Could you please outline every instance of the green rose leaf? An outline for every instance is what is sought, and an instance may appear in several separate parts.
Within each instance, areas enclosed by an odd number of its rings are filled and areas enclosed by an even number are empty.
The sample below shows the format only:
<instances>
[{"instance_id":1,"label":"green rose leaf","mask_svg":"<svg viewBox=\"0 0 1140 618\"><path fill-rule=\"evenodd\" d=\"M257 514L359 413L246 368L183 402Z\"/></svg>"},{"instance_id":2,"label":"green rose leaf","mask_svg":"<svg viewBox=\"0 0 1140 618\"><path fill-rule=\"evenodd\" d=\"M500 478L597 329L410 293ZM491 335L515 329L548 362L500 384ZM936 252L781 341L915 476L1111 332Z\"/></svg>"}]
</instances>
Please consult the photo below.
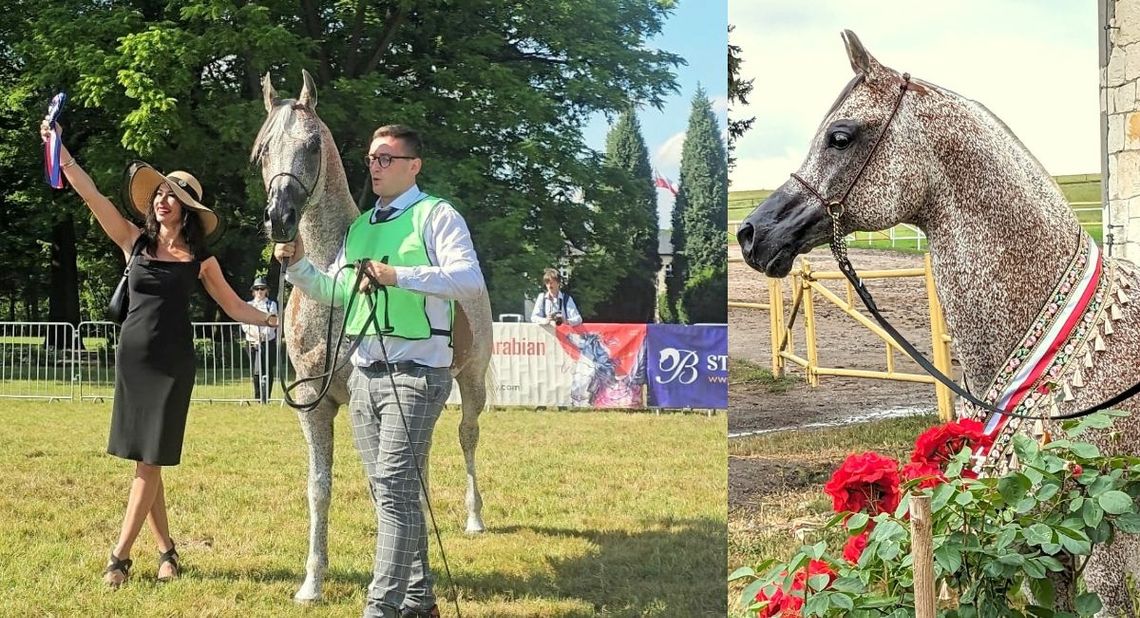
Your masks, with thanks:
<instances>
[{"instance_id":1,"label":"green rose leaf","mask_svg":"<svg viewBox=\"0 0 1140 618\"><path fill-rule=\"evenodd\" d=\"M1112 490L1100 495L1097 499L1097 504L1107 513L1117 515L1130 512L1134 510L1133 499L1127 494L1118 490Z\"/></svg>"}]
</instances>

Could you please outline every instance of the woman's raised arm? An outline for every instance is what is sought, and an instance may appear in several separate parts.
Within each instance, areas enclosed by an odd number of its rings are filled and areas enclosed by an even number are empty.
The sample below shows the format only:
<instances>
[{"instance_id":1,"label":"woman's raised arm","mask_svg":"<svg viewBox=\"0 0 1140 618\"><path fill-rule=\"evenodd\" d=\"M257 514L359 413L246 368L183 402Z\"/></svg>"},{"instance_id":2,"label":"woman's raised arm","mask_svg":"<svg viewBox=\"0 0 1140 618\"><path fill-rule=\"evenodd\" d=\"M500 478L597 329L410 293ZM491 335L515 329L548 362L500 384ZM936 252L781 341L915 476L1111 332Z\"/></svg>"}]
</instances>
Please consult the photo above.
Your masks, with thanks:
<instances>
[{"instance_id":1,"label":"woman's raised arm","mask_svg":"<svg viewBox=\"0 0 1140 618\"><path fill-rule=\"evenodd\" d=\"M125 255L129 255L131 248L141 231L123 216L107 197L100 192L88 174L80 167L65 146L60 151L61 168L66 179L88 206L109 238L121 248ZM45 120L40 127L41 137L46 140L50 137L50 128L48 124ZM62 128L57 122L56 131L62 136Z\"/></svg>"}]
</instances>

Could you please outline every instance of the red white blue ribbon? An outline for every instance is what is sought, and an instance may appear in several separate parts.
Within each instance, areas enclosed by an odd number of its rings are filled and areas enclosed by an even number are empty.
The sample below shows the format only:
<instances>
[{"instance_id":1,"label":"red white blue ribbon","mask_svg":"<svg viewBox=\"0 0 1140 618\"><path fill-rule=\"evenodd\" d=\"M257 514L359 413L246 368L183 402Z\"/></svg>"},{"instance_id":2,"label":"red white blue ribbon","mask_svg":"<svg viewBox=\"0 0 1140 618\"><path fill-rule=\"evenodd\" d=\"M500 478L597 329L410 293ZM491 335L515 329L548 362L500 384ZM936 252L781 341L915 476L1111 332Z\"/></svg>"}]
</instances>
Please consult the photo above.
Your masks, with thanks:
<instances>
[{"instance_id":1,"label":"red white blue ribbon","mask_svg":"<svg viewBox=\"0 0 1140 618\"><path fill-rule=\"evenodd\" d=\"M1064 304L1059 307L1048 328L1033 346L1032 350L997 394L993 406L1007 412L1018 411L1035 388L1042 389L1042 384L1049 379L1048 373L1053 367L1059 354L1066 346L1084 317L1096 293L1104 266L1101 252L1095 242L1089 237L1084 237L1088 254L1080 271L1066 290ZM984 430L986 435L996 437L1010 420L1009 415L993 413L987 419ZM984 460L990 449L980 445L975 451L975 456Z\"/></svg>"},{"instance_id":2,"label":"red white blue ribbon","mask_svg":"<svg viewBox=\"0 0 1140 618\"><path fill-rule=\"evenodd\" d=\"M50 128L50 136L44 143L44 172L45 180L52 188L59 189L64 188L64 179L60 163L60 155L62 144L60 136L56 130L56 122L62 111L67 98L65 92L59 92L52 100L45 118Z\"/></svg>"}]
</instances>

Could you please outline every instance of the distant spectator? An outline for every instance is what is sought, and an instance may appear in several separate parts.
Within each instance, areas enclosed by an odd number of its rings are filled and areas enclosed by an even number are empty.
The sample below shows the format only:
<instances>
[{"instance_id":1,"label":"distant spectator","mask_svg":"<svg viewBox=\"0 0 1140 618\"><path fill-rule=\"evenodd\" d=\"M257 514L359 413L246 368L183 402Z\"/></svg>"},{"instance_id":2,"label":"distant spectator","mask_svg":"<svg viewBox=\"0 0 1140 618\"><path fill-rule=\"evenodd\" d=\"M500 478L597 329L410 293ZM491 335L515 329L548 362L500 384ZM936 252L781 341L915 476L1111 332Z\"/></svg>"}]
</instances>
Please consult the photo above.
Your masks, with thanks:
<instances>
[{"instance_id":1,"label":"distant spectator","mask_svg":"<svg viewBox=\"0 0 1140 618\"><path fill-rule=\"evenodd\" d=\"M242 328L251 360L254 398L262 403L267 403L271 393L275 370L276 348L276 328L244 324ZM248 304L264 312L274 315L278 313L277 303L268 297L268 280L263 277L257 277L252 286L253 297Z\"/></svg>"},{"instance_id":2,"label":"distant spectator","mask_svg":"<svg viewBox=\"0 0 1140 618\"><path fill-rule=\"evenodd\" d=\"M583 321L574 301L569 295L561 291L561 280L558 270L548 267L544 272L543 280L547 291L540 294L535 302L531 317L532 323L547 325L559 325L566 323L572 326L580 325Z\"/></svg>"}]
</instances>

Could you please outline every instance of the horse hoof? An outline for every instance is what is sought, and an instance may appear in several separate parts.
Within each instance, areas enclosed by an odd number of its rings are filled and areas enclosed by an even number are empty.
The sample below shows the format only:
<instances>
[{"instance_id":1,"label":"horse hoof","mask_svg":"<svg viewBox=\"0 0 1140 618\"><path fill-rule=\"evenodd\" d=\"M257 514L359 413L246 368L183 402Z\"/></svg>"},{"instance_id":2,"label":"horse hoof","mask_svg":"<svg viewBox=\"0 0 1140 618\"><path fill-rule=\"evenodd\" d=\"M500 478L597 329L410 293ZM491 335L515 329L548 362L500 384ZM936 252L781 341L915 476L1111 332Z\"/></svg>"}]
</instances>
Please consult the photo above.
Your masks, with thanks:
<instances>
[{"instance_id":1,"label":"horse hoof","mask_svg":"<svg viewBox=\"0 0 1140 618\"><path fill-rule=\"evenodd\" d=\"M294 596L294 601L299 604L313 604L321 601L321 593L320 588L312 584L305 583Z\"/></svg>"},{"instance_id":2,"label":"horse hoof","mask_svg":"<svg viewBox=\"0 0 1140 618\"><path fill-rule=\"evenodd\" d=\"M485 531L485 527L481 519L476 517L469 517L466 528L466 534L479 534Z\"/></svg>"}]
</instances>

